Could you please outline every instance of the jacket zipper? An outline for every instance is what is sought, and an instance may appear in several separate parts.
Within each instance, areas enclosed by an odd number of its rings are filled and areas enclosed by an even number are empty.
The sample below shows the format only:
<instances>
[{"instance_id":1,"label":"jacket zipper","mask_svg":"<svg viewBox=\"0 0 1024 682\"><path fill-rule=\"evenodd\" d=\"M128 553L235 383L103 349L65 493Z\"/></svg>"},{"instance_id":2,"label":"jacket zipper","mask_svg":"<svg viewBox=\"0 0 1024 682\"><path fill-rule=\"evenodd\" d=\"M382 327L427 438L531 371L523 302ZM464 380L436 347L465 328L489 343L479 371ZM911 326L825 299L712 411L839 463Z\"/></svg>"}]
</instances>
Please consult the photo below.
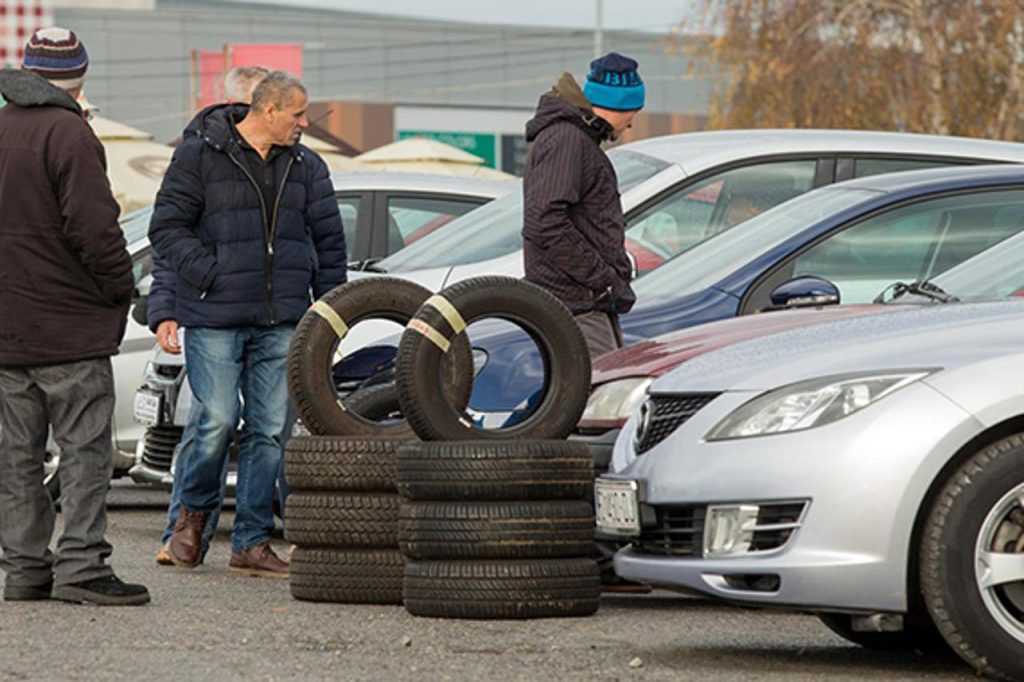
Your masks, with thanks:
<instances>
[{"instance_id":1,"label":"jacket zipper","mask_svg":"<svg viewBox=\"0 0 1024 682\"><path fill-rule=\"evenodd\" d=\"M284 173L273 205L267 249L267 295L268 305L270 312L270 323L272 326L275 322L273 310L272 299L273 292L272 287L273 260L274 254L273 244L276 231L276 221L278 213L279 204L292 167L295 160L295 156L290 156L289 161Z\"/></svg>"}]
</instances>

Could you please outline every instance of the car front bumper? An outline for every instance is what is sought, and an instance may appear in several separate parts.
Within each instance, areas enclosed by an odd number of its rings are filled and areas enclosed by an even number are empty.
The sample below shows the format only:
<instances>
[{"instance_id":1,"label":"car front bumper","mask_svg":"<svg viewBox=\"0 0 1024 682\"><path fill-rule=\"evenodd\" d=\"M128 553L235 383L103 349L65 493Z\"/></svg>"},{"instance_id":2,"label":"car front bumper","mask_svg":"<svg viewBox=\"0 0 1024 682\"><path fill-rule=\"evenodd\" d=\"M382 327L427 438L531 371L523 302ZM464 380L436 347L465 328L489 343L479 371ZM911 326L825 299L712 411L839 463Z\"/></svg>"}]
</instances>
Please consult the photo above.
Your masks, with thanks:
<instances>
[{"instance_id":1,"label":"car front bumper","mask_svg":"<svg viewBox=\"0 0 1024 682\"><path fill-rule=\"evenodd\" d=\"M723 393L646 454L632 454L633 420L625 426L616 446L611 477L644 480L645 504L655 508L695 508L705 510L711 505L767 504L798 499L806 504L798 527L778 549L706 558L702 540L691 556L662 555L636 544L616 554L615 569L624 578L711 595L730 601L836 611L899 612L907 610L907 569L914 527L929 487L950 457L983 427L977 420L932 388L920 382L838 422L804 431L715 442L704 441L704 435L727 414L753 396L749 393ZM748 589L742 584L767 575L775 590Z\"/></svg>"}]
</instances>

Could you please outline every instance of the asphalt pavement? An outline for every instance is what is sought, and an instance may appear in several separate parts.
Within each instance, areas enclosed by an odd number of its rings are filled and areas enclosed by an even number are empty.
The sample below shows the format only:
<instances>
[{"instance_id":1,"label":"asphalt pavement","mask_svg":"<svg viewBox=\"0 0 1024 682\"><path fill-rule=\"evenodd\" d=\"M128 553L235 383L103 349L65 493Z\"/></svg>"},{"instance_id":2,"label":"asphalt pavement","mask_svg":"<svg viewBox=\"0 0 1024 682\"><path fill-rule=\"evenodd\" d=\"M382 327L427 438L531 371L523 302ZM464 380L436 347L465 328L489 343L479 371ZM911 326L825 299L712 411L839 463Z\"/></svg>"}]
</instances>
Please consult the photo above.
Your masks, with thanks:
<instances>
[{"instance_id":1,"label":"asphalt pavement","mask_svg":"<svg viewBox=\"0 0 1024 682\"><path fill-rule=\"evenodd\" d=\"M146 607L104 608L57 603L0 603L0 680L70 679L115 680L215 679L220 680L596 680L977 680L956 656L870 652L832 635L814 616L739 608L662 592L639 596L606 596L598 613L590 618L519 621L462 621L412 617L399 607L304 603L291 598L286 581L239 577L228 573L230 513L226 513L206 563L194 570L159 567L154 562L168 494L116 480L109 497L109 539L115 547L112 564L123 579L148 585L154 602Z\"/></svg>"}]
</instances>

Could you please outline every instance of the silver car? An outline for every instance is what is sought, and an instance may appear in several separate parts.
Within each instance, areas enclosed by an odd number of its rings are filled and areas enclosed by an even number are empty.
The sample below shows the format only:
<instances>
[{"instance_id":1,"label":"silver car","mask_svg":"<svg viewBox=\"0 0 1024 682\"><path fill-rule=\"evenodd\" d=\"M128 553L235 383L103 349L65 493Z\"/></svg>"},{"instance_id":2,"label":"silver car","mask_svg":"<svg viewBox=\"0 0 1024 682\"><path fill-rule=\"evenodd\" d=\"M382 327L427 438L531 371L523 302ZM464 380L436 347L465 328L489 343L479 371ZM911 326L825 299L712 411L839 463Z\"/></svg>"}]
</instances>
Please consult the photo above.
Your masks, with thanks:
<instances>
[{"instance_id":1,"label":"silver car","mask_svg":"<svg viewBox=\"0 0 1024 682\"><path fill-rule=\"evenodd\" d=\"M1021 680L1024 672L1024 300L921 308L841 320L736 344L691 360L655 382L644 405L627 423L615 445L609 474L597 480L596 495L599 529L628 538L632 544L615 555L615 569L625 578L711 595L729 601L820 612L825 623L850 640L874 647L927 647L944 640L981 672Z\"/></svg>"}]
</instances>

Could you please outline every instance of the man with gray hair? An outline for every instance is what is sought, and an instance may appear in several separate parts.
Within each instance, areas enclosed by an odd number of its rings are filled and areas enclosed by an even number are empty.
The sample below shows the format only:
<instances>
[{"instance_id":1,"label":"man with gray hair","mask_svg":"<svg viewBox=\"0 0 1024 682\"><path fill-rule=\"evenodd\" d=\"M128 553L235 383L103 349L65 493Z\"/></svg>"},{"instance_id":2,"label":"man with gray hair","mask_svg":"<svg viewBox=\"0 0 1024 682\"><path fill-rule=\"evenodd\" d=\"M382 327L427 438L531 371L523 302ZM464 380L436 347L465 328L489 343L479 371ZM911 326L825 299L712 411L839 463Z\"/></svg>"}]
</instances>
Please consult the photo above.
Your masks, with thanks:
<instances>
[{"instance_id":1,"label":"man with gray hair","mask_svg":"<svg viewBox=\"0 0 1024 682\"><path fill-rule=\"evenodd\" d=\"M250 103L253 90L259 82L263 80L271 71L261 66L255 65L251 66L240 66L232 68L224 77L224 100L228 103Z\"/></svg>"},{"instance_id":2,"label":"man with gray hair","mask_svg":"<svg viewBox=\"0 0 1024 682\"><path fill-rule=\"evenodd\" d=\"M251 105L227 104L204 110L195 135L189 133L176 151L157 196L149 234L156 255L176 279L173 305L150 305L148 321L161 343L162 322L172 319L183 326L187 376L195 398L186 429L193 429L193 438L182 445L177 464L181 472L181 506L168 549L174 565L191 569L202 560L202 530L218 502L223 458L241 415L243 424L238 440L238 477L230 572L287 579L288 566L271 548L274 485L281 459L288 398L285 376L285 357L295 326L310 304L310 291L318 297L345 281L347 258L341 220L326 163L298 141L306 121L307 91L292 74L275 70L254 88Z\"/></svg>"},{"instance_id":3,"label":"man with gray hair","mask_svg":"<svg viewBox=\"0 0 1024 682\"><path fill-rule=\"evenodd\" d=\"M26 46L21 70L0 70L0 91L8 104L0 110L0 204L5 208L0 227L0 416L0 566L5 574L4 601L59 600L107 605L139 605L151 600L145 586L123 583L105 562L113 550L106 540L106 497L112 469L113 448L111 426L114 398L111 359L122 339L133 288L132 265L118 221L119 209L107 180L104 150L76 102L89 63L86 50L73 31L52 26L35 32ZM59 473L64 524L54 552L49 547L55 524L54 505L42 482L49 429L61 451Z\"/></svg>"}]
</instances>

